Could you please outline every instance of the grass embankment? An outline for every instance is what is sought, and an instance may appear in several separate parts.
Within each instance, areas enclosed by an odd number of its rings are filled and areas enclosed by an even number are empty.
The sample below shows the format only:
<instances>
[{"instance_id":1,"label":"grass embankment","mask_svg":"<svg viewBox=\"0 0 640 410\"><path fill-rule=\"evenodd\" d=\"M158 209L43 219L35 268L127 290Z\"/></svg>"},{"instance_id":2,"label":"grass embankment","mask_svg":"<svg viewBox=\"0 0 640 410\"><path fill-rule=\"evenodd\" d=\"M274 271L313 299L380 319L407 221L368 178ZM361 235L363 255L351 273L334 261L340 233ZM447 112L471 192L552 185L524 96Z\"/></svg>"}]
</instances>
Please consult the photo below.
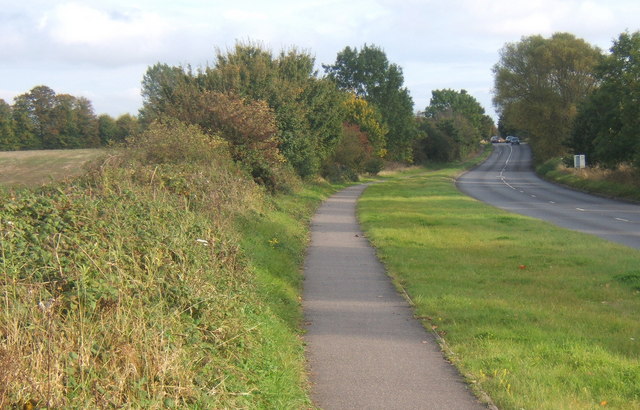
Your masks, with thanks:
<instances>
[{"instance_id":1,"label":"grass embankment","mask_svg":"<svg viewBox=\"0 0 640 410\"><path fill-rule=\"evenodd\" d=\"M333 189L328 186L308 187L293 196L270 197L230 161L223 143L199 134L199 130L182 126L170 129L159 126L150 130L138 146L109 158L81 179L40 189L0 191L0 297L0 407L100 408L105 407L156 408L184 407L203 408L301 408L310 406L299 325L301 311L298 298L308 221L316 205Z\"/></svg>"},{"instance_id":2,"label":"grass embankment","mask_svg":"<svg viewBox=\"0 0 640 410\"><path fill-rule=\"evenodd\" d=\"M417 173L369 187L359 203L360 220L393 278L408 292L426 326L441 335L452 352L449 357L473 385L488 393L498 407L505 409L588 409L602 407L623 409L640 408L640 252L584 234L565 230L537 220L505 212L478 202L458 192L452 182L460 168L444 168L436 171Z\"/></svg>"},{"instance_id":3,"label":"grass embankment","mask_svg":"<svg viewBox=\"0 0 640 410\"><path fill-rule=\"evenodd\" d=\"M636 202L640 202L640 176L637 171L628 166L622 166L614 170L610 170L597 167L580 169L570 168L563 165L561 159L555 159L547 162L538 167L536 171L544 178L554 182L587 192L608 197L628 200Z\"/></svg>"}]
</instances>

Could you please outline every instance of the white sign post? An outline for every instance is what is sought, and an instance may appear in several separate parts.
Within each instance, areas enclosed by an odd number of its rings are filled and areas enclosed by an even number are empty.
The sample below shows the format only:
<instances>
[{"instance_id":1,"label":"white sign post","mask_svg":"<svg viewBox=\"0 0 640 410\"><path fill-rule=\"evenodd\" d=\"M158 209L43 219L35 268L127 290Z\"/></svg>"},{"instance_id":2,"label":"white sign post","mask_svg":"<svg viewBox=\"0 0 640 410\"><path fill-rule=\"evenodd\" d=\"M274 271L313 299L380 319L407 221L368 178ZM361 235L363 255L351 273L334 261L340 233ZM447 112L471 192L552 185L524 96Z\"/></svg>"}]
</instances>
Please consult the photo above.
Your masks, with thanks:
<instances>
[{"instance_id":1,"label":"white sign post","mask_svg":"<svg viewBox=\"0 0 640 410\"><path fill-rule=\"evenodd\" d=\"M583 155L574 155L574 168L581 169L586 167L586 164L585 155L581 154Z\"/></svg>"}]
</instances>

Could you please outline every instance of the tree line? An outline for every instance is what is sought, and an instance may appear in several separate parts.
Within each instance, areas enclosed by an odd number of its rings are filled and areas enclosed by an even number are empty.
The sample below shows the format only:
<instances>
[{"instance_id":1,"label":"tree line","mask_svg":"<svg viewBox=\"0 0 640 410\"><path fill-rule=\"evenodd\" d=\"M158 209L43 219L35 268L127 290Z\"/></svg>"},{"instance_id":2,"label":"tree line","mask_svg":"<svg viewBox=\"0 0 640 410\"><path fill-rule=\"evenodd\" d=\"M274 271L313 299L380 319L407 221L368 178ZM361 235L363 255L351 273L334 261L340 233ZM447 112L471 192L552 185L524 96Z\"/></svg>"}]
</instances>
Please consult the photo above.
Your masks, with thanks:
<instances>
[{"instance_id":1,"label":"tree line","mask_svg":"<svg viewBox=\"0 0 640 410\"><path fill-rule=\"evenodd\" d=\"M548 38L537 35L522 38L520 42L507 44L502 50L500 60L493 68L495 76L495 92L494 103L500 115L499 128L503 134L519 135L528 139L538 163L563 155L568 160L572 154L585 154L589 163L612 169L627 163L640 171L640 32L624 33L614 40L608 54L569 33L557 33Z\"/></svg>"},{"instance_id":2,"label":"tree line","mask_svg":"<svg viewBox=\"0 0 640 410\"><path fill-rule=\"evenodd\" d=\"M415 162L458 159L478 149L479 140L489 137L495 128L492 120L476 100L464 90L436 90L424 114L415 115L412 98L404 84L402 69L389 61L384 51L375 45L364 45L361 49L348 47L339 52L333 64L323 64L324 76L314 70L315 60L309 53L294 48L275 54L256 43L238 43L232 50L218 51L214 65L195 70L190 67L157 64L149 68L144 76L142 90L144 101L140 119L144 125L170 118L194 125L229 142L235 159L246 166L255 179L271 187L277 187L282 176L292 172L302 179L320 174L330 179L355 179L360 172L377 173L382 167L384 161Z\"/></svg>"},{"instance_id":3,"label":"tree line","mask_svg":"<svg viewBox=\"0 0 640 410\"><path fill-rule=\"evenodd\" d=\"M325 75L320 75L315 68L315 58L307 52L292 48L273 53L258 43L238 43L229 51L218 50L214 65L195 70L190 67L156 64L148 69L142 83L143 104L140 120L145 124L172 118L188 124L197 125L206 132L221 137L229 143L235 160L243 164L256 180L272 188L277 188L282 178L289 174L304 178L320 175L333 179L353 179L363 172L377 172L385 159L409 162L415 131L413 124L413 103L403 83L402 71L398 66L389 62L383 50L378 47L365 45L361 50L348 47L338 54L335 65L324 65Z\"/></svg>"},{"instance_id":4,"label":"tree line","mask_svg":"<svg viewBox=\"0 0 640 410\"><path fill-rule=\"evenodd\" d=\"M42 85L35 87L28 92L16 97L12 106L0 98L0 150L68 149L75 148L93 148L123 141L138 131L137 117L125 114L115 119L105 113L96 117L91 103L88 99L67 94L57 94L49 87Z\"/></svg>"},{"instance_id":5,"label":"tree line","mask_svg":"<svg viewBox=\"0 0 640 410\"><path fill-rule=\"evenodd\" d=\"M124 115L115 120L107 115L95 116L90 102L86 98L56 93L47 86L38 86L14 99L13 106L0 100L0 150L98 147L131 139L157 123L194 125L213 138L225 140L236 162L243 165L256 181L274 190L285 188L293 178L308 178L320 175L331 180L353 180L363 173L378 173L386 161L405 162L443 161L460 158L477 149L479 141L493 133L493 122L476 100L464 90L435 90L429 107L419 114L414 113L414 103L406 87L401 67L391 62L380 47L365 44L362 48L346 47L338 53L334 64L322 64L323 73L318 73L313 55L294 47L275 53L258 43L240 42L227 51L217 50L213 65L195 69L190 66L172 66L161 62L148 68L142 80L143 105L137 116Z\"/></svg>"}]
</instances>

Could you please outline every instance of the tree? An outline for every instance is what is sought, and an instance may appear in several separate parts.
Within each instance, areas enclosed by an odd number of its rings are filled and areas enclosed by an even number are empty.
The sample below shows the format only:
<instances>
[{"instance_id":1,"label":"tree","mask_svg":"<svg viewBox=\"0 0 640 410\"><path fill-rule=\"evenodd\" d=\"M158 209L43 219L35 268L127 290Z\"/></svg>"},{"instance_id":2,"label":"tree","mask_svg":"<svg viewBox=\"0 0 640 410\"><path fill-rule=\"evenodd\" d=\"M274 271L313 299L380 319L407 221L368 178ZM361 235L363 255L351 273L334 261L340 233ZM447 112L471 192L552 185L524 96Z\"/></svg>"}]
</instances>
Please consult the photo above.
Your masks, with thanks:
<instances>
[{"instance_id":1,"label":"tree","mask_svg":"<svg viewBox=\"0 0 640 410\"><path fill-rule=\"evenodd\" d=\"M203 113L212 111L210 104L223 101L211 95L225 95L240 99L247 105L265 103L274 115L277 133L278 150L300 177L317 176L322 161L330 155L342 134L342 123L344 119L342 101L346 96L337 89L332 81L318 77L314 69L315 59L307 53L294 48L282 51L276 56L258 43L236 43L234 48L226 52L218 50L215 65L193 73L190 68L174 67L158 64L148 69L143 82L144 105L141 114L145 122L164 117L173 117L189 124L199 124L205 129L214 129L214 125L203 123Z\"/></svg>"},{"instance_id":2,"label":"tree","mask_svg":"<svg viewBox=\"0 0 640 410\"><path fill-rule=\"evenodd\" d=\"M143 98L143 106L140 112L140 117L143 124L148 125L154 121L160 119L170 111L178 109L182 106L183 101L179 98L186 96L188 89L195 87L191 73L181 67L172 67L166 64L162 64L158 63L148 68L143 78L141 94Z\"/></svg>"},{"instance_id":3,"label":"tree","mask_svg":"<svg viewBox=\"0 0 640 410\"><path fill-rule=\"evenodd\" d=\"M107 114L102 114L98 116L98 135L100 139L101 144L106 146L106 145L117 140L118 128L116 122L114 118Z\"/></svg>"},{"instance_id":4,"label":"tree","mask_svg":"<svg viewBox=\"0 0 640 410\"><path fill-rule=\"evenodd\" d=\"M355 124L345 123L342 135L340 141L335 150L323 165L323 176L328 179L335 182L342 181L357 181L361 173L367 171L367 165L374 156L373 148L369 142L367 135Z\"/></svg>"},{"instance_id":5,"label":"tree","mask_svg":"<svg viewBox=\"0 0 640 410\"><path fill-rule=\"evenodd\" d=\"M56 104L56 97L55 92L50 88L44 85L35 87L29 92L15 97L14 102L14 117L21 142L21 148L34 149L43 148L50 145L49 140L55 134L52 130L53 126L53 110Z\"/></svg>"},{"instance_id":6,"label":"tree","mask_svg":"<svg viewBox=\"0 0 640 410\"><path fill-rule=\"evenodd\" d=\"M100 145L97 120L90 101L83 97L77 97L67 94L57 94L50 88L46 86L36 86L29 92L15 97L12 109L15 138L18 140L17 149L45 149L95 147Z\"/></svg>"},{"instance_id":7,"label":"tree","mask_svg":"<svg viewBox=\"0 0 640 410\"><path fill-rule=\"evenodd\" d=\"M585 99L596 86L597 80L593 72L602 56L601 50L568 33L557 33L546 39L538 35L523 38L519 43L507 43L501 51L500 61L492 68L495 76L494 103L506 127L518 129L528 137L537 161L543 161L564 152L571 132L571 126L577 112L577 105Z\"/></svg>"},{"instance_id":8,"label":"tree","mask_svg":"<svg viewBox=\"0 0 640 410\"><path fill-rule=\"evenodd\" d=\"M136 135L141 131L141 125L139 120L137 117L127 113L128 114L123 114L118 117L115 122L116 126L116 130L114 142L123 142L127 140L127 139Z\"/></svg>"},{"instance_id":9,"label":"tree","mask_svg":"<svg viewBox=\"0 0 640 410\"><path fill-rule=\"evenodd\" d=\"M49 116L48 134L43 137L43 148L47 149L62 148L79 148L96 147L100 145L98 133L98 124L91 104L89 100L83 97L78 98L67 94L59 94L55 96L55 101Z\"/></svg>"},{"instance_id":10,"label":"tree","mask_svg":"<svg viewBox=\"0 0 640 410\"><path fill-rule=\"evenodd\" d=\"M387 137L387 145L391 159L406 161L410 161L412 142L416 135L416 131L413 112L413 102L407 89L403 86L404 80L401 68L395 64L390 64L383 50L375 46L369 46L365 44L361 51L356 48L347 47L337 55L336 62L332 65L322 65L328 76L335 81L339 88L354 93L359 97L363 98L376 107L382 115L383 121L389 130Z\"/></svg>"},{"instance_id":11,"label":"tree","mask_svg":"<svg viewBox=\"0 0 640 410\"><path fill-rule=\"evenodd\" d=\"M14 133L14 124L11 106L2 99L0 99L0 150L15 150L19 148L19 142Z\"/></svg>"},{"instance_id":12,"label":"tree","mask_svg":"<svg viewBox=\"0 0 640 410\"><path fill-rule=\"evenodd\" d=\"M489 139L495 127L491 118L486 115L480 103L465 90L457 91L449 89L433 90L429 106L424 111L425 120L421 122L419 128L425 136L417 147L421 152L420 158L434 159L439 161L464 158L477 150L481 139ZM434 147L429 147L430 143Z\"/></svg>"},{"instance_id":13,"label":"tree","mask_svg":"<svg viewBox=\"0 0 640 410\"><path fill-rule=\"evenodd\" d=\"M465 120L472 129L471 133L464 137L472 144L476 144L482 139L487 139L491 136L495 126L492 119L486 115L484 109L477 100L463 89L458 92L451 89L433 90L429 106L425 110L424 114L427 118L438 121L444 119L451 119L457 117Z\"/></svg>"},{"instance_id":14,"label":"tree","mask_svg":"<svg viewBox=\"0 0 640 410\"><path fill-rule=\"evenodd\" d=\"M576 120L571 142L571 147L577 152L586 154L592 163L599 163L607 167L614 167L622 163L635 163L635 167L640 167L640 31L632 34L626 32L621 34L610 49L611 53L606 56L595 72L600 85L582 106Z\"/></svg>"},{"instance_id":15,"label":"tree","mask_svg":"<svg viewBox=\"0 0 640 410\"><path fill-rule=\"evenodd\" d=\"M487 139L490 137L495 126L491 117L487 116L484 109L479 102L464 89L457 91L450 89L433 90L429 106L426 107L424 115L430 119L450 118L457 114L466 119L475 130L474 140Z\"/></svg>"},{"instance_id":16,"label":"tree","mask_svg":"<svg viewBox=\"0 0 640 410\"><path fill-rule=\"evenodd\" d=\"M419 136L414 143L413 149L416 163L426 163L430 161L443 162L447 162L455 159L455 153L457 150L453 137L442 130L435 121L426 118L424 116L417 118Z\"/></svg>"},{"instance_id":17,"label":"tree","mask_svg":"<svg viewBox=\"0 0 640 410\"><path fill-rule=\"evenodd\" d=\"M346 122L352 124L357 125L367 136L368 140L372 147L375 155L380 158L384 158L387 152L386 145L386 139L388 132L387 126L383 123L381 114L376 107L370 104L364 99L353 93L343 102L346 112Z\"/></svg>"},{"instance_id":18,"label":"tree","mask_svg":"<svg viewBox=\"0 0 640 410\"><path fill-rule=\"evenodd\" d=\"M275 114L280 140L280 151L301 177L309 177L317 174L321 163L333 150L342 132L341 102L343 98L332 82L318 78L314 70L315 59L308 53L295 49L284 50L276 57L262 46L255 43L237 43L234 49L226 53L218 52L215 68L208 68L198 81L204 89L225 92L231 91L242 97L260 101L266 101Z\"/></svg>"}]
</instances>

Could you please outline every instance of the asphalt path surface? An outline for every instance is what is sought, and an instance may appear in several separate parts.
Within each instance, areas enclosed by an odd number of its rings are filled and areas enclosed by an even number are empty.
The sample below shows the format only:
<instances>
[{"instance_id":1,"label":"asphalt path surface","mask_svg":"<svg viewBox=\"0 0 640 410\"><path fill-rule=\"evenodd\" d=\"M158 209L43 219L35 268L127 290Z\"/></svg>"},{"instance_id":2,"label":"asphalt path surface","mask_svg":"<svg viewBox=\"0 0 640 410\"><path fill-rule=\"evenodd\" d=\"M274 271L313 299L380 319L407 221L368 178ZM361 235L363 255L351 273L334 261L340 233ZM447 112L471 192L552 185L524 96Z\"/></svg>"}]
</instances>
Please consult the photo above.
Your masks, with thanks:
<instances>
[{"instance_id":1,"label":"asphalt path surface","mask_svg":"<svg viewBox=\"0 0 640 410\"><path fill-rule=\"evenodd\" d=\"M591 234L638 249L640 249L640 205L602 198L562 187L542 180L533 172L531 151L528 145L501 144L495 144L493 153L483 164L458 178L457 185L462 192L479 200L509 211L548 221L562 227Z\"/></svg>"},{"instance_id":2,"label":"asphalt path surface","mask_svg":"<svg viewBox=\"0 0 640 410\"><path fill-rule=\"evenodd\" d=\"M475 399L454 367L446 361L433 334L427 332L414 316L409 304L396 290L368 241L361 231L356 218L355 203L366 186L362 185L345 189L324 202L312 221L312 235L305 262L304 301L307 353L314 404L323 409L479 409L486 408Z\"/></svg>"}]
</instances>

